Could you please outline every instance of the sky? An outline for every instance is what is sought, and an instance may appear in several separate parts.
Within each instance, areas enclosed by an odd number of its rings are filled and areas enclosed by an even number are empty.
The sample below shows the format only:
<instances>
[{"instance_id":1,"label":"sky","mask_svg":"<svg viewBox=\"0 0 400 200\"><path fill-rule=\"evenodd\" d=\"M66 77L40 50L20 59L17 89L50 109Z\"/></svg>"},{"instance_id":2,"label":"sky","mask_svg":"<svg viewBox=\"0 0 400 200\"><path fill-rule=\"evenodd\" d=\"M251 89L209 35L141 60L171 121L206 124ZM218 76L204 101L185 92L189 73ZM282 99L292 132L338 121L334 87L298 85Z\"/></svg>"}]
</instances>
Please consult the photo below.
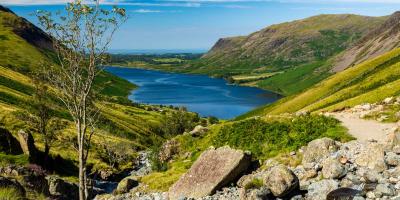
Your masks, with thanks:
<instances>
[{"instance_id":1,"label":"sky","mask_svg":"<svg viewBox=\"0 0 400 200\"><path fill-rule=\"evenodd\" d=\"M107 8L116 5L125 8L129 15L129 19L116 34L110 48L114 50L145 50L158 49L171 50L204 51L209 50L219 38L250 34L270 25L304 18L320 14L337 14L348 13L372 16L379 16L388 15L400 9L400 0L101 0L102 4ZM46 10L53 11L62 10L68 0L0 0L0 4L9 7L16 13L35 23L38 21L31 14L38 10Z\"/></svg>"}]
</instances>

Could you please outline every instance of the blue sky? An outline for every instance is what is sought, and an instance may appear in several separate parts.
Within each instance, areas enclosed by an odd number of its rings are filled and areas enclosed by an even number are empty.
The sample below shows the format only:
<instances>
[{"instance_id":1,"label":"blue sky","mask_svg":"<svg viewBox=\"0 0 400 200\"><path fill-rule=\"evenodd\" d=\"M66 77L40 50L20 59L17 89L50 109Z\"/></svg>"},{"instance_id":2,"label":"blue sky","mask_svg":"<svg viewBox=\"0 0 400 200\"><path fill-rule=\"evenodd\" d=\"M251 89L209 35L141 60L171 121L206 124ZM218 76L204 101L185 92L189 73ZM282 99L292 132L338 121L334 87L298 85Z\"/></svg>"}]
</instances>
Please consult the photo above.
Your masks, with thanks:
<instances>
[{"instance_id":1,"label":"blue sky","mask_svg":"<svg viewBox=\"0 0 400 200\"><path fill-rule=\"evenodd\" d=\"M126 8L131 18L118 32L112 44L111 49L209 49L219 38L240 35L246 35L269 25L303 18L319 14L330 14L349 13L373 16L379 16L388 15L400 9L400 0L103 0L102 3L106 6L116 5ZM53 11L63 9L64 5L68 0L0 0L0 4L8 6L16 13L34 22L37 21L30 14L39 9L44 9Z\"/></svg>"}]
</instances>

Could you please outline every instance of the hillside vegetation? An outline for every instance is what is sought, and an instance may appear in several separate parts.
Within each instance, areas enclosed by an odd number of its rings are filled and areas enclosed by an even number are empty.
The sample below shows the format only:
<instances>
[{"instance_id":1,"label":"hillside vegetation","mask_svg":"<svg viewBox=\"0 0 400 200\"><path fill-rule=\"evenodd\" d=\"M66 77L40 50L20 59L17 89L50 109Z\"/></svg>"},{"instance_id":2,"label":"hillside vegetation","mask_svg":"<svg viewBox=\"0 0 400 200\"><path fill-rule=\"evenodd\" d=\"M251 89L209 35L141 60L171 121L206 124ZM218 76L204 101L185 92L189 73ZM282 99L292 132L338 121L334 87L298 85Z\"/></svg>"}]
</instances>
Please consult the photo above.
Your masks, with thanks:
<instances>
[{"instance_id":1,"label":"hillside vegetation","mask_svg":"<svg viewBox=\"0 0 400 200\"><path fill-rule=\"evenodd\" d=\"M372 103L380 101L387 97L400 94L400 49L396 49L374 59L369 60L338 73L330 77L306 91L298 95L287 97L277 102L254 111L242 117L263 114L278 114L288 112L305 111L314 112L339 110L345 108L368 102Z\"/></svg>"}]
</instances>

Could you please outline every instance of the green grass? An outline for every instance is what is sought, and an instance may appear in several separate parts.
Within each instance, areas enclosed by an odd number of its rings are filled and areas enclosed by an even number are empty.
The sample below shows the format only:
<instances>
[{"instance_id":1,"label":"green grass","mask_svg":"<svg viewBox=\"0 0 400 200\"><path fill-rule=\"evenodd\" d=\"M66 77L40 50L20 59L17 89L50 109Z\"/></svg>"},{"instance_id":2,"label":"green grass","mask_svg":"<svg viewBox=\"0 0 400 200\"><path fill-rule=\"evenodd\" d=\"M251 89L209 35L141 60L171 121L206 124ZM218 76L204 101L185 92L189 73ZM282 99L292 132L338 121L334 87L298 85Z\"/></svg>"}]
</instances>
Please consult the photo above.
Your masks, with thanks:
<instances>
[{"instance_id":1,"label":"green grass","mask_svg":"<svg viewBox=\"0 0 400 200\"><path fill-rule=\"evenodd\" d=\"M4 166L10 164L19 165L23 166L28 164L29 162L28 156L24 155L10 155L4 154L0 152L0 166Z\"/></svg>"},{"instance_id":2,"label":"green grass","mask_svg":"<svg viewBox=\"0 0 400 200\"><path fill-rule=\"evenodd\" d=\"M12 188L0 188L0 200L21 200L25 198L22 194L19 193L16 189Z\"/></svg>"}]
</instances>

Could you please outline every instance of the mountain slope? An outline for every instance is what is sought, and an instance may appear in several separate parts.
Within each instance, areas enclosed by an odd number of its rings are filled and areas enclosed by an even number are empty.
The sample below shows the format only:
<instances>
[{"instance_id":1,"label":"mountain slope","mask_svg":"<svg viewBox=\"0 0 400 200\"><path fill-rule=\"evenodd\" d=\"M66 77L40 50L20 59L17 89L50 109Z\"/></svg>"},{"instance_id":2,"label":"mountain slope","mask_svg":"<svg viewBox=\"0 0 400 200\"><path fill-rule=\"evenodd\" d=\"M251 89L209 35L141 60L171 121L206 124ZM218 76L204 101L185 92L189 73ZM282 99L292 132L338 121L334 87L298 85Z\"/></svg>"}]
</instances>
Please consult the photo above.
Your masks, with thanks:
<instances>
[{"instance_id":1,"label":"mountain slope","mask_svg":"<svg viewBox=\"0 0 400 200\"><path fill-rule=\"evenodd\" d=\"M290 112L305 111L314 112L339 110L348 107L368 102L372 103L380 101L387 97L398 95L400 94L400 47L387 53L349 68L330 77L304 92L298 95L287 97L277 102L254 111L242 117L247 117L256 115L275 114Z\"/></svg>"},{"instance_id":2,"label":"mountain slope","mask_svg":"<svg viewBox=\"0 0 400 200\"><path fill-rule=\"evenodd\" d=\"M384 18L369 17L354 15L320 15L301 20L274 25L271 26L247 36L220 39L209 52L202 57L199 68L194 71L211 70L209 73L248 73L255 69L263 68L263 70L272 71L280 70L319 60L323 60L332 56L348 47L368 32L369 29L383 22Z\"/></svg>"}]
</instances>

